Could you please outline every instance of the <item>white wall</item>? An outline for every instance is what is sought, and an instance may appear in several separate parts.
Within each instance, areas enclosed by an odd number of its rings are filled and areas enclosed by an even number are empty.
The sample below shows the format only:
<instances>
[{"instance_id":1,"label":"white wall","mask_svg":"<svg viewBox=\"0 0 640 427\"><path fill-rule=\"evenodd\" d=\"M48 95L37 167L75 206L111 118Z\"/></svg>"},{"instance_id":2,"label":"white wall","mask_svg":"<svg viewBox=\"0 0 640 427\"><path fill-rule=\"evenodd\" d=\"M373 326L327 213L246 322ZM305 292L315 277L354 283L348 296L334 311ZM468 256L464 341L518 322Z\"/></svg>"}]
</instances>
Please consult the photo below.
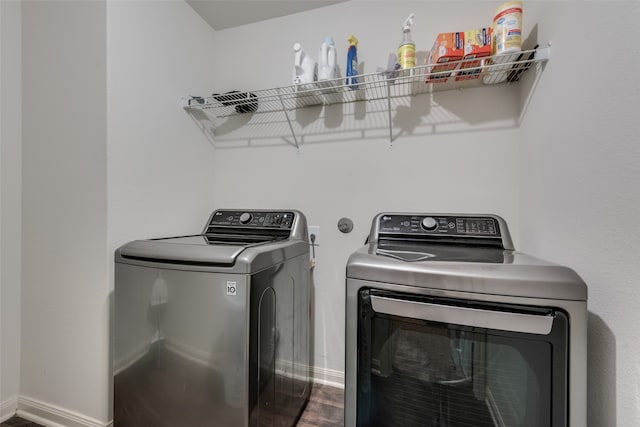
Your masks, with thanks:
<instances>
[{"instance_id":1,"label":"white wall","mask_svg":"<svg viewBox=\"0 0 640 427\"><path fill-rule=\"evenodd\" d=\"M214 149L188 113L182 108L181 98L190 94L203 95L211 92L219 59L214 52L214 31L183 1L157 2L125 1L108 3L108 173L109 245L110 255L119 246L133 239L165 236L200 232L212 210Z\"/></svg>"},{"instance_id":2,"label":"white wall","mask_svg":"<svg viewBox=\"0 0 640 427\"><path fill-rule=\"evenodd\" d=\"M640 54L637 44L637 23L640 18L640 3L628 2L569 2L537 3L528 9L529 19L539 23L538 33L552 43L552 59L545 71L521 132L520 183L521 249L573 267L589 285L588 377L589 427L640 425L640 336L637 332L640 316L638 309L640 298L640 194L637 187L640 177L640 146L638 142L638 113L640 109L640 85L638 81Z\"/></svg>"},{"instance_id":3,"label":"white wall","mask_svg":"<svg viewBox=\"0 0 640 427\"><path fill-rule=\"evenodd\" d=\"M23 243L22 295L21 408L35 413L39 409L63 408L90 421L106 419L108 344L107 340L108 310L106 175L106 1L78 2L22 2L23 74Z\"/></svg>"},{"instance_id":4,"label":"white wall","mask_svg":"<svg viewBox=\"0 0 640 427\"><path fill-rule=\"evenodd\" d=\"M0 6L0 178L0 305L0 421L16 410L17 399L20 389L20 288L21 273L20 269L21 237L21 59L20 3L16 1L1 1Z\"/></svg>"},{"instance_id":5,"label":"white wall","mask_svg":"<svg viewBox=\"0 0 640 427\"><path fill-rule=\"evenodd\" d=\"M296 114L294 122L305 135L300 153L276 135L279 130L286 136L287 126L283 115L264 127L251 125L265 118L257 114L245 127L231 133L221 132L216 145L214 192L216 206L238 206L276 208L292 207L305 211L310 224L321 226L315 272L315 356L316 376L327 381L341 382L344 369L344 286L346 261L351 252L364 244L374 214L383 211L477 212L495 213L507 218L516 238L518 233L518 141L520 133L515 126L519 93L504 86L473 91L435 94L431 103L429 96L400 100L393 118L396 137L390 149L386 113L378 114L379 103L363 103L356 105L335 105L325 109L316 108ZM243 52L219 71L219 91L260 89L290 84L294 42L299 41L308 52L315 56L324 37L330 35L336 40L340 70L344 75L348 35L355 34L360 40L358 55L366 73L386 65L388 54L396 51L401 38L401 25L411 11L416 13L414 35L421 64L438 32L486 26L491 21L495 3L463 3L428 2L352 1L310 12L218 32L216 36L216 51L221 58L234 58L235 52ZM341 216L353 219L355 226L351 234L340 234L336 225Z\"/></svg>"}]
</instances>

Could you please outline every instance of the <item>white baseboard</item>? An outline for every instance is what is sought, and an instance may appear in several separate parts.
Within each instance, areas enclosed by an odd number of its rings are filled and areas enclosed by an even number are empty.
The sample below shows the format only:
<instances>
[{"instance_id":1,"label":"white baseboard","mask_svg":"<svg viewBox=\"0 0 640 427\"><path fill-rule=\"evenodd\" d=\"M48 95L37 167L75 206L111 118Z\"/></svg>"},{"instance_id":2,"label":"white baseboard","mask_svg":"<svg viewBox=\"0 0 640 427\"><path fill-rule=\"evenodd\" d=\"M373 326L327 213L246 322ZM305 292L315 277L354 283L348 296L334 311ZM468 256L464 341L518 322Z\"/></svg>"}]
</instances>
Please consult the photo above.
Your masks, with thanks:
<instances>
[{"instance_id":1,"label":"white baseboard","mask_svg":"<svg viewBox=\"0 0 640 427\"><path fill-rule=\"evenodd\" d=\"M8 399L0 403L0 423L5 421L14 416L16 412L18 405L18 396L13 397Z\"/></svg>"},{"instance_id":2,"label":"white baseboard","mask_svg":"<svg viewBox=\"0 0 640 427\"><path fill-rule=\"evenodd\" d=\"M343 371L341 371L325 368L314 366L312 369L313 382L316 383L335 387L340 388L344 388L345 376Z\"/></svg>"},{"instance_id":3,"label":"white baseboard","mask_svg":"<svg viewBox=\"0 0 640 427\"><path fill-rule=\"evenodd\" d=\"M49 404L25 397L21 396L17 400L18 409L16 415L20 417L43 425L47 427L106 427L109 425L81 414Z\"/></svg>"}]
</instances>

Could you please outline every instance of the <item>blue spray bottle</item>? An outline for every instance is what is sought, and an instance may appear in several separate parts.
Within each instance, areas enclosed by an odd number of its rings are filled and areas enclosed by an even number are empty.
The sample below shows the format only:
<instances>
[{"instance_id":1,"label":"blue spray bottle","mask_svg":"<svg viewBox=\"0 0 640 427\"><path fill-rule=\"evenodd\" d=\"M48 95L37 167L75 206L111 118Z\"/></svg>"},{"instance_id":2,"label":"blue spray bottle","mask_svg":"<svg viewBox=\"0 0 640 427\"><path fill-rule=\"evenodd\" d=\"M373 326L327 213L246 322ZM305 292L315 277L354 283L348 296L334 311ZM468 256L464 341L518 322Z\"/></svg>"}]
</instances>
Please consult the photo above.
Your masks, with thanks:
<instances>
[{"instance_id":1,"label":"blue spray bottle","mask_svg":"<svg viewBox=\"0 0 640 427\"><path fill-rule=\"evenodd\" d=\"M358 41L355 36L352 35L348 37L349 46L347 54L346 73L346 79L345 84L352 89L358 89L358 78L357 80L358 70L357 47Z\"/></svg>"}]
</instances>

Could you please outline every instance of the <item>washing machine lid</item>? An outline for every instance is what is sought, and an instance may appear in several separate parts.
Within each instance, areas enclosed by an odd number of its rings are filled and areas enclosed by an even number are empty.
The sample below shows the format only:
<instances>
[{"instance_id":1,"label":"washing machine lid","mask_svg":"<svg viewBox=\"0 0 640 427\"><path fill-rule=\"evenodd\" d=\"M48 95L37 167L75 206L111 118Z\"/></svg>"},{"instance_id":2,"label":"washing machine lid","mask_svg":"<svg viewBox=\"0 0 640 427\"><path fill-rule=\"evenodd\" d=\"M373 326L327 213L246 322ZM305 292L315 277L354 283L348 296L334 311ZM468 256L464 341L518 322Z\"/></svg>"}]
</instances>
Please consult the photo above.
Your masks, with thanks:
<instances>
[{"instance_id":1,"label":"washing machine lid","mask_svg":"<svg viewBox=\"0 0 640 427\"><path fill-rule=\"evenodd\" d=\"M515 251L513 247L506 223L500 217L493 215L428 214L382 213L374 218L368 244L351 255L347 264L347 279L357 279L390 284L421 287L454 291L535 298L587 301L587 287L575 271L567 267L555 264Z\"/></svg>"},{"instance_id":2,"label":"washing machine lid","mask_svg":"<svg viewBox=\"0 0 640 427\"><path fill-rule=\"evenodd\" d=\"M307 248L306 221L301 213L297 211L217 210L212 213L202 234L185 236L131 241L116 251L116 262L137 262L174 264L186 266L216 266L227 267L234 266L240 259L246 264L255 263L256 258L260 267L269 262L275 262L299 252L301 248ZM278 256L266 253L270 251L278 251Z\"/></svg>"},{"instance_id":3,"label":"washing machine lid","mask_svg":"<svg viewBox=\"0 0 640 427\"><path fill-rule=\"evenodd\" d=\"M204 265L233 265L238 256L247 248L275 241L271 239L267 240L253 239L245 236L241 239L235 240L226 235L223 240L204 235L194 235L190 236L133 241L123 246L118 253L124 258L160 262L174 262L183 264Z\"/></svg>"}]
</instances>

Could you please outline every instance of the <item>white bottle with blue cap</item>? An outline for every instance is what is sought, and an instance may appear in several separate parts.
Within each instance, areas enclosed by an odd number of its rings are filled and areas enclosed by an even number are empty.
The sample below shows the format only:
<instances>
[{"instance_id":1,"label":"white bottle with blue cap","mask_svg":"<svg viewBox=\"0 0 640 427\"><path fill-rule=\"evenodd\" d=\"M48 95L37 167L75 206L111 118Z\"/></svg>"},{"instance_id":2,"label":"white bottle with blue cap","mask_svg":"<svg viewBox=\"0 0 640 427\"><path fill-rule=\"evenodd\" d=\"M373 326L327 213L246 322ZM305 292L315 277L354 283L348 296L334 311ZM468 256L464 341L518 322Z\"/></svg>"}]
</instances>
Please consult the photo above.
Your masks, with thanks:
<instances>
[{"instance_id":1,"label":"white bottle with blue cap","mask_svg":"<svg viewBox=\"0 0 640 427\"><path fill-rule=\"evenodd\" d=\"M323 42L319 51L318 60L318 81L325 80L331 80L337 78L337 57L335 45L333 38L329 37L326 37Z\"/></svg>"}]
</instances>

